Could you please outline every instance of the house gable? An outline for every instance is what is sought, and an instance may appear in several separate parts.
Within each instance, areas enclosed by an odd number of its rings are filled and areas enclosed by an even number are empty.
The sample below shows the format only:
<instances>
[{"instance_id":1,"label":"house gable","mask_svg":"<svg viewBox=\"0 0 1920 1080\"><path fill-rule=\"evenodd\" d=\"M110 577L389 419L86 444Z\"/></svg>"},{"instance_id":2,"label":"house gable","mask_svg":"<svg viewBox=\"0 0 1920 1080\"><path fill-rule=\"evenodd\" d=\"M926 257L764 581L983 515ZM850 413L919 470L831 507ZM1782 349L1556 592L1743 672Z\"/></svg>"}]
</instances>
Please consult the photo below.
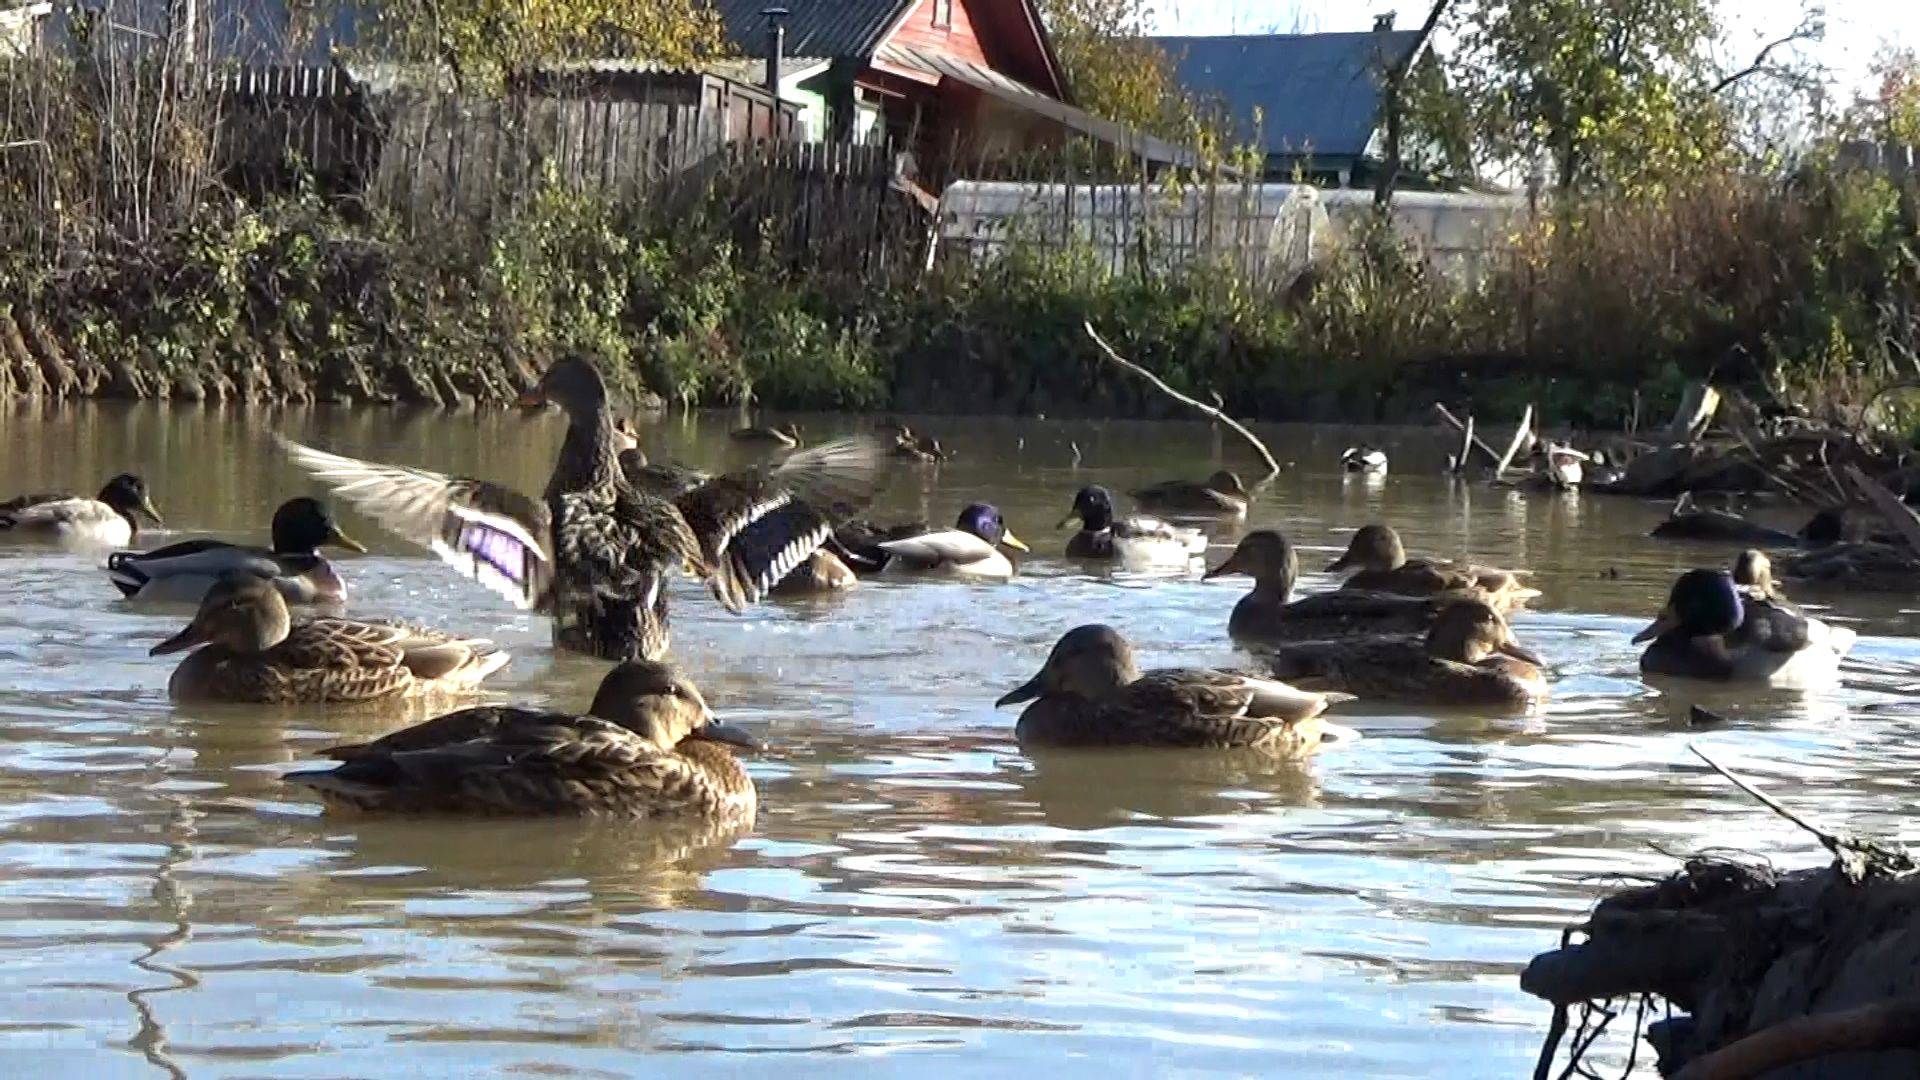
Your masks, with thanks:
<instances>
[{"instance_id":1,"label":"house gable","mask_svg":"<svg viewBox=\"0 0 1920 1080\"><path fill-rule=\"evenodd\" d=\"M931 54L945 55L1003 73L1051 97L1063 100L1067 97L1055 55L1031 0L915 0L893 25L880 44L908 48Z\"/></svg>"}]
</instances>

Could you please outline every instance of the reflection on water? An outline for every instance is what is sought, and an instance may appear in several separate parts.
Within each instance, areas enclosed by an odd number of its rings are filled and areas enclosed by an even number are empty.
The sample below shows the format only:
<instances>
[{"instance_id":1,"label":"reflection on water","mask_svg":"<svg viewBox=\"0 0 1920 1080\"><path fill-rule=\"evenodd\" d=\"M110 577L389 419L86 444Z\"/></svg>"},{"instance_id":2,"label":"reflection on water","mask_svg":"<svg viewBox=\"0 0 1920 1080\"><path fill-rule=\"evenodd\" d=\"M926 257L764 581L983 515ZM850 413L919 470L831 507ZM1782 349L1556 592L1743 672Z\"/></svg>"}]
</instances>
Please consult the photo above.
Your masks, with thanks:
<instances>
[{"instance_id":1,"label":"reflection on water","mask_svg":"<svg viewBox=\"0 0 1920 1080\"><path fill-rule=\"evenodd\" d=\"M1042 553L1008 586L874 584L845 596L728 616L680 583L675 646L716 707L767 738L750 766L763 796L760 821L746 837L653 831L608 823L399 821L327 817L275 777L325 744L370 737L417 716L361 710L171 707L164 662L145 655L181 616L122 604L86 556L0 547L0 966L11 994L0 1042L12 1073L127 1075L639 1074L649 1053L737 1073L835 1067L854 1051L897 1071L1008 1072L1037 1061L1072 1075L1205 1070L1417 1076L1517 1075L1533 1060L1546 1013L1516 990L1516 970L1617 876L1669 866L1658 850L1742 846L1791 864L1818 849L1696 765L1690 740L1838 826L1898 836L1920 754L1906 736L1917 669L1907 597L1801 597L1865 634L1842 687L1810 695L1655 689L1640 682L1627 638L1660 605L1675 569L1728 554L1643 540L1664 508L1627 501L1519 495L1441 478L1449 439L1413 431L1384 439L1395 470L1381 482L1337 471L1351 430L1274 430L1278 455L1298 463L1239 525L1211 530L1219 546L1251 527L1286 529L1316 572L1366 520L1394 521L1417 552L1535 568L1543 595L1518 631L1552 661L1556 696L1543 716L1513 719L1364 708L1341 716L1360 736L1301 764L1205 753L1019 753L995 697L1028 677L1063 630L1094 619L1123 627L1149 664L1233 662L1224 620L1243 583L1100 578L1054 557L1066 536L1049 532L1083 482L1125 488L1245 461L1208 426L928 420L956 461L900 477L877 517L945 521L971 499L992 500ZM260 535L274 505L309 486L264 447L268 428L340 451L541 488L560 432L555 417L423 412L260 412L92 406L0 414L6 488L94 487L125 467L146 473L171 524L184 530ZM376 549L344 563L360 613L398 615L492 636L517 653L500 684L515 697L574 706L588 699L604 665L551 653L542 627L349 515L345 526ZM656 425L649 447L706 466L727 462L729 416ZM1723 728L1688 727L1694 700L1728 717ZM808 431L859 430L858 419L809 418Z\"/></svg>"}]
</instances>

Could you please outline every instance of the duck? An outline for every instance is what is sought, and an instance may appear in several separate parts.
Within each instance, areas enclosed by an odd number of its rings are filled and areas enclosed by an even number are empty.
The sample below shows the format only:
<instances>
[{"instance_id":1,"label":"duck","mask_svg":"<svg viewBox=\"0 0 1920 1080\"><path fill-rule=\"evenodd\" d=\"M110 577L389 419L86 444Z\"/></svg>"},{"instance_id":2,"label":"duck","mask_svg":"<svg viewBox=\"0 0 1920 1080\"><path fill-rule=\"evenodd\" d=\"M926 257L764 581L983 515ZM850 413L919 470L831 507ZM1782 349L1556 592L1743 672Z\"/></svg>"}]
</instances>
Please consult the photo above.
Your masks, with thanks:
<instances>
[{"instance_id":1,"label":"duck","mask_svg":"<svg viewBox=\"0 0 1920 1080\"><path fill-rule=\"evenodd\" d=\"M1356 531L1343 555L1327 567L1328 572L1357 571L1347 578L1342 588L1411 596L1430 596L1475 591L1504 614L1541 593L1522 585L1518 574L1510 571L1467 565L1451 564L1409 559L1397 531L1385 524L1370 524Z\"/></svg>"},{"instance_id":2,"label":"duck","mask_svg":"<svg viewBox=\"0 0 1920 1080\"><path fill-rule=\"evenodd\" d=\"M1570 446L1550 440L1535 440L1529 458L1535 485L1561 491L1576 490L1584 484L1585 465L1590 459L1589 455Z\"/></svg>"},{"instance_id":3,"label":"duck","mask_svg":"<svg viewBox=\"0 0 1920 1080\"><path fill-rule=\"evenodd\" d=\"M1273 680L1230 671L1196 668L1138 670L1131 642L1110 626L1094 623L1070 630L1056 643L1038 675L998 699L996 707L1030 702L1016 724L1016 736L1023 746L1136 746L1257 749L1277 754L1302 754L1317 747L1326 731L1320 718L1331 703L1349 699L1344 695L1305 692Z\"/></svg>"},{"instance_id":4,"label":"duck","mask_svg":"<svg viewBox=\"0 0 1920 1080\"><path fill-rule=\"evenodd\" d=\"M1078 524L1080 529L1066 544L1065 555L1072 559L1118 561L1124 566L1140 568L1167 567L1183 569L1205 555L1207 539L1200 529L1176 527L1154 518L1138 515L1116 519L1111 493L1104 486L1090 485L1078 490L1069 515L1060 522L1059 529Z\"/></svg>"},{"instance_id":5,"label":"duck","mask_svg":"<svg viewBox=\"0 0 1920 1080\"><path fill-rule=\"evenodd\" d=\"M207 592L189 625L149 650L154 657L190 651L171 675L168 692L175 701L269 704L359 703L476 691L483 680L506 665L510 655L483 640L398 624L331 618L294 621L284 597L269 578L242 572L225 574Z\"/></svg>"},{"instance_id":6,"label":"duck","mask_svg":"<svg viewBox=\"0 0 1920 1080\"><path fill-rule=\"evenodd\" d=\"M897 567L919 573L937 573L982 580L1008 580L1014 575L1015 567L1003 549L1027 552L1031 549L1006 527L1000 511L991 504L973 503L961 510L953 528L884 542L877 545L889 556L888 569Z\"/></svg>"},{"instance_id":7,"label":"duck","mask_svg":"<svg viewBox=\"0 0 1920 1080\"><path fill-rule=\"evenodd\" d=\"M712 479L710 474L675 462L653 463L643 449L636 445L619 452L618 458L622 474L630 486L641 493L669 500L677 499L699 488Z\"/></svg>"},{"instance_id":8,"label":"duck","mask_svg":"<svg viewBox=\"0 0 1920 1080\"><path fill-rule=\"evenodd\" d=\"M744 427L731 432L730 437L734 442L774 449L793 449L801 446L801 430L797 423L790 422L779 426L764 425Z\"/></svg>"},{"instance_id":9,"label":"duck","mask_svg":"<svg viewBox=\"0 0 1920 1080\"><path fill-rule=\"evenodd\" d=\"M1414 597L1342 588L1294 600L1290 598L1299 573L1297 552L1284 535L1272 530L1257 530L1244 537L1227 560L1203 574L1203 581L1240 573L1254 578L1254 588L1236 604L1229 619L1228 634L1237 644L1261 646L1271 642L1328 640L1385 635L1423 635L1435 623L1447 597Z\"/></svg>"},{"instance_id":10,"label":"duck","mask_svg":"<svg viewBox=\"0 0 1920 1080\"><path fill-rule=\"evenodd\" d=\"M716 718L697 687L677 668L660 662L626 661L606 673L584 715L508 706L482 706L449 713L369 742L332 747L322 754L340 763L334 768L287 773L284 781L316 790L327 807L368 813L586 817L654 820L751 821L758 809L755 786L729 747L758 748L750 734Z\"/></svg>"},{"instance_id":11,"label":"duck","mask_svg":"<svg viewBox=\"0 0 1920 1080\"><path fill-rule=\"evenodd\" d=\"M1228 470L1219 470L1202 482L1176 480L1163 482L1132 491L1131 495L1143 509L1190 516L1244 517L1250 508L1251 496L1238 475Z\"/></svg>"},{"instance_id":12,"label":"duck","mask_svg":"<svg viewBox=\"0 0 1920 1080\"><path fill-rule=\"evenodd\" d=\"M135 541L142 519L155 527L164 527L164 521L152 502L147 483L136 474L124 473L112 477L92 499L69 493L39 493L20 496L0 503L0 539L16 539L78 547L127 547Z\"/></svg>"},{"instance_id":13,"label":"duck","mask_svg":"<svg viewBox=\"0 0 1920 1080\"><path fill-rule=\"evenodd\" d=\"M293 460L357 508L405 539L416 542L520 608L550 614L557 646L614 661L663 658L670 644L666 579L681 568L703 580L716 601L734 613L763 598L771 587L828 539L834 522L816 508L838 501L857 506L877 490L883 459L878 441L865 436L796 453L776 464L716 476L676 496L636 488L621 465L604 378L584 356L568 355L554 362L524 399L526 404L555 404L567 415L568 429L543 497L537 500L504 485L346 457L280 439Z\"/></svg>"},{"instance_id":14,"label":"duck","mask_svg":"<svg viewBox=\"0 0 1920 1080\"><path fill-rule=\"evenodd\" d=\"M1802 688L1830 683L1837 677L1840 662L1857 638L1853 629L1830 626L1740 585L1724 570L1696 569L1684 572L1672 585L1668 602L1654 622L1633 637L1633 644L1648 644L1639 661L1643 674L1723 682Z\"/></svg>"},{"instance_id":15,"label":"duck","mask_svg":"<svg viewBox=\"0 0 1920 1080\"><path fill-rule=\"evenodd\" d=\"M1517 641L1503 616L1483 600L1462 599L1447 602L1425 637L1379 638L1351 641L1309 642L1275 646L1266 652L1270 674L1304 689L1327 689L1350 693L1361 699L1432 705L1531 709L1548 695L1540 658Z\"/></svg>"},{"instance_id":16,"label":"duck","mask_svg":"<svg viewBox=\"0 0 1920 1080\"><path fill-rule=\"evenodd\" d=\"M223 574L240 571L268 578L290 604L343 603L347 589L337 572L317 550L326 545L361 554L367 550L341 530L323 502L304 496L285 501L275 512L270 525L271 547L246 546L207 538L188 540L145 552L125 551L110 553L106 565L110 580L125 598L149 602L198 603Z\"/></svg>"},{"instance_id":17,"label":"duck","mask_svg":"<svg viewBox=\"0 0 1920 1080\"><path fill-rule=\"evenodd\" d=\"M853 569L832 550L822 547L812 553L774 586L770 595L786 598L833 594L852 590L858 583L858 577Z\"/></svg>"},{"instance_id":18,"label":"duck","mask_svg":"<svg viewBox=\"0 0 1920 1080\"><path fill-rule=\"evenodd\" d=\"M1792 607L1773 576L1771 558L1759 549L1749 548L1741 552L1734 561L1732 578L1744 597Z\"/></svg>"},{"instance_id":19,"label":"duck","mask_svg":"<svg viewBox=\"0 0 1920 1080\"><path fill-rule=\"evenodd\" d=\"M930 529L925 521L919 521L881 525L865 518L855 517L848 511L824 547L833 553L857 575L866 576L881 573L892 560L892 555L882 546L887 542L914 538L927 533Z\"/></svg>"},{"instance_id":20,"label":"duck","mask_svg":"<svg viewBox=\"0 0 1920 1080\"><path fill-rule=\"evenodd\" d=\"M1341 464L1344 471L1352 473L1383 474L1387 472L1389 467L1389 457L1384 451L1367 443L1363 443L1348 448L1341 454Z\"/></svg>"},{"instance_id":21,"label":"duck","mask_svg":"<svg viewBox=\"0 0 1920 1080\"><path fill-rule=\"evenodd\" d=\"M943 449L938 440L931 436L915 436L909 431L904 431L897 436L892 452L893 456L900 459L923 464L935 464L950 460L951 455Z\"/></svg>"}]
</instances>

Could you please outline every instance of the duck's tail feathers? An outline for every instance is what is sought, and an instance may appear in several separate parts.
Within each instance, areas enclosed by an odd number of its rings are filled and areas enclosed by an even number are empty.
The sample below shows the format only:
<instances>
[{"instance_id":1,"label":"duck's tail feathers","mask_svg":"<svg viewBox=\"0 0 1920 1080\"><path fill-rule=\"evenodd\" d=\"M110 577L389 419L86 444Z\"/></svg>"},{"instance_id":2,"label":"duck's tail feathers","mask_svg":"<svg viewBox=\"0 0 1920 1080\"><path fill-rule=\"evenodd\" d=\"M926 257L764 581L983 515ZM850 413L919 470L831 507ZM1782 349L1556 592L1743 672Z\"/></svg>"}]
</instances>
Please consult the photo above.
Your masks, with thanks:
<instances>
[{"instance_id":1,"label":"duck's tail feathers","mask_svg":"<svg viewBox=\"0 0 1920 1080\"><path fill-rule=\"evenodd\" d=\"M135 558L138 553L125 551L111 553L108 557L106 565L110 581L121 593L123 597L130 598L138 594L149 582L149 577L139 566Z\"/></svg>"}]
</instances>

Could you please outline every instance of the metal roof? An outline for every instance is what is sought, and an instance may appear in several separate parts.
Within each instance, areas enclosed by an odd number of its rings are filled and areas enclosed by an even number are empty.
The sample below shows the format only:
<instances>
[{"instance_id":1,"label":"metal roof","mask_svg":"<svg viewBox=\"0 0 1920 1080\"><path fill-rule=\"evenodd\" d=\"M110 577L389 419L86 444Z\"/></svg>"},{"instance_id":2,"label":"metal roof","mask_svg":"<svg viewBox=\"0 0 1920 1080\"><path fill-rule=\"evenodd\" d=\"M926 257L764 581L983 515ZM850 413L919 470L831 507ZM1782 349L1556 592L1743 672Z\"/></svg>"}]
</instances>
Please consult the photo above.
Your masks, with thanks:
<instances>
[{"instance_id":1,"label":"metal roof","mask_svg":"<svg viewBox=\"0 0 1920 1080\"><path fill-rule=\"evenodd\" d=\"M764 13L770 7L786 7L790 13L785 20L785 50L790 55L833 58L867 58L916 0L714 0L714 6L725 24L727 36L745 55L763 57L767 54L767 23Z\"/></svg>"},{"instance_id":2,"label":"metal roof","mask_svg":"<svg viewBox=\"0 0 1920 1080\"><path fill-rule=\"evenodd\" d=\"M1418 31L1376 31L1301 35L1259 35L1200 37L1157 37L1150 39L1167 53L1181 82L1192 92L1224 105L1240 138L1261 144L1269 154L1312 154L1330 157L1356 157L1364 153L1378 123L1383 72L1417 45Z\"/></svg>"}]
</instances>

